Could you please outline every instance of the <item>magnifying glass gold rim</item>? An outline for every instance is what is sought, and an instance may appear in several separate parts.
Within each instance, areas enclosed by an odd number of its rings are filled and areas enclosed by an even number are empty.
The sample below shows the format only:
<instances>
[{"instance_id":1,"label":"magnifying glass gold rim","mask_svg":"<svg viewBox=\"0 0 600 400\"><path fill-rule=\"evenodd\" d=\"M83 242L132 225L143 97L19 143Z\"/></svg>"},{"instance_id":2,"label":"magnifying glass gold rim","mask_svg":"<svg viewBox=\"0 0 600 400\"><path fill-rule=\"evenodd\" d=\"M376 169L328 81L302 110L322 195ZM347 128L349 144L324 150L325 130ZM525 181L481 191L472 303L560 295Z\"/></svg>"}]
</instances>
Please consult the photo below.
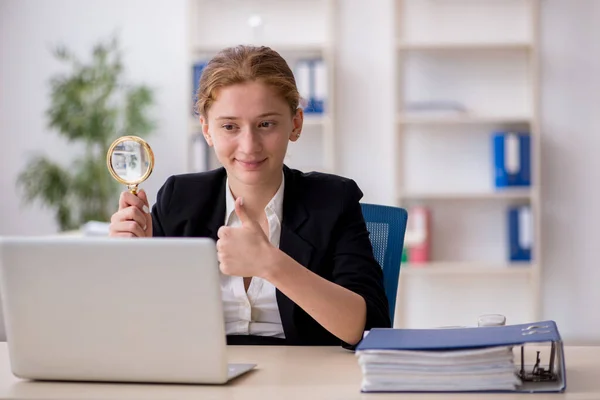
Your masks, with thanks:
<instances>
[{"instance_id":1,"label":"magnifying glass gold rim","mask_svg":"<svg viewBox=\"0 0 600 400\"><path fill-rule=\"evenodd\" d=\"M112 143L107 152L107 167L112 177L120 183L128 186L131 192L135 194L137 191L137 186L148 178L153 171L154 161L154 153L148 143L141 138L136 136L121 136ZM137 180L133 181L127 181L120 177L116 172L112 164L112 155L115 148L120 144L127 141L133 141L141 145L147 152L149 159L149 167L143 176Z\"/></svg>"}]
</instances>

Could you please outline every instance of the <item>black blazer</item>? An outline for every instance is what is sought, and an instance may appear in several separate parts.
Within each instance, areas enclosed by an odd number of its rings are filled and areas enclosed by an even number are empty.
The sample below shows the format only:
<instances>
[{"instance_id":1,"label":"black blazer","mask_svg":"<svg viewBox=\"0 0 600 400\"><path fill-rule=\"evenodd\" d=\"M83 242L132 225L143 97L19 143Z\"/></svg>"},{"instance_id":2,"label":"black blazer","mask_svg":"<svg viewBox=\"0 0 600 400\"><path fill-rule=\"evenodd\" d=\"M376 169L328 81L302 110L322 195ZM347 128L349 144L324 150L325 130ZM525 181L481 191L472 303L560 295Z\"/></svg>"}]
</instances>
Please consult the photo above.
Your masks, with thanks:
<instances>
[{"instance_id":1,"label":"black blazer","mask_svg":"<svg viewBox=\"0 0 600 400\"><path fill-rule=\"evenodd\" d=\"M285 186L284 192L283 215L279 248L305 267L322 277L338 284L362 296L367 306L366 330L376 327L390 327L388 304L383 285L382 269L374 258L370 240L359 202L363 194L353 180L322 173L303 173L284 166ZM226 208L225 192L226 172L224 167L207 172L171 176L159 190L156 202L152 209L153 225L153 237L208 237L218 240L217 231L224 224ZM330 333L277 289L276 296L286 340L260 337L228 336L229 344L337 345L351 347Z\"/></svg>"}]
</instances>

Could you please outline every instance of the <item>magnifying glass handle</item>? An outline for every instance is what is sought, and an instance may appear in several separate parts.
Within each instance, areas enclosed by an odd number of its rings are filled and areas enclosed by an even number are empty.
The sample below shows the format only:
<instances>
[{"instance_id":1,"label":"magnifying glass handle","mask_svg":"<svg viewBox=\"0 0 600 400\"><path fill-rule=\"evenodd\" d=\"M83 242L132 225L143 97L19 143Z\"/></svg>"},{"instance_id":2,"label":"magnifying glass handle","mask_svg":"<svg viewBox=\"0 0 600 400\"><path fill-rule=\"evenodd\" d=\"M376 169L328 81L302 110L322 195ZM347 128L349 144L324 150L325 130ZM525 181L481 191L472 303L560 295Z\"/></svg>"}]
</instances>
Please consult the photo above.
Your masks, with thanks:
<instances>
[{"instance_id":1,"label":"magnifying glass handle","mask_svg":"<svg viewBox=\"0 0 600 400\"><path fill-rule=\"evenodd\" d=\"M128 185L129 192L135 195L137 195L138 191L138 185L136 184L132 185Z\"/></svg>"}]
</instances>

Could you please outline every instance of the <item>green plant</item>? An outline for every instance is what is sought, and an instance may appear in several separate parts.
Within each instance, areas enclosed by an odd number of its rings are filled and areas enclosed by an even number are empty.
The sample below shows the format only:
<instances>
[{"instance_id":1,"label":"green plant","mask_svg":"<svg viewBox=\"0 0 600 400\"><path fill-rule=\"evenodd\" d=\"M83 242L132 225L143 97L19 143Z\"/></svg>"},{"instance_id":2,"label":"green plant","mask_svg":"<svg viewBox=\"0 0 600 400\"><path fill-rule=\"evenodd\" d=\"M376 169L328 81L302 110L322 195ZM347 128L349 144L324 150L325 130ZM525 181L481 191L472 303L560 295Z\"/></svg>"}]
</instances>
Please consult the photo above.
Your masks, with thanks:
<instances>
[{"instance_id":1,"label":"green plant","mask_svg":"<svg viewBox=\"0 0 600 400\"><path fill-rule=\"evenodd\" d=\"M38 200L46 207L53 209L60 230L76 229L89 220L108 221L116 206L120 187L112 178L106 168L106 154L112 141L124 134L142 136L150 134L154 128L154 123L148 116L148 111L154 100L152 90L144 85L132 85L125 82L122 56L117 39L113 38L94 46L91 59L88 63L83 63L71 51L60 45L52 52L56 58L70 67L69 73L56 75L50 79L51 103L46 113L49 120L48 126L72 144L71 148L76 155L69 166L49 160L45 155L36 155L29 160L25 169L18 175L17 186L22 190L24 202L28 204Z\"/></svg>"}]
</instances>

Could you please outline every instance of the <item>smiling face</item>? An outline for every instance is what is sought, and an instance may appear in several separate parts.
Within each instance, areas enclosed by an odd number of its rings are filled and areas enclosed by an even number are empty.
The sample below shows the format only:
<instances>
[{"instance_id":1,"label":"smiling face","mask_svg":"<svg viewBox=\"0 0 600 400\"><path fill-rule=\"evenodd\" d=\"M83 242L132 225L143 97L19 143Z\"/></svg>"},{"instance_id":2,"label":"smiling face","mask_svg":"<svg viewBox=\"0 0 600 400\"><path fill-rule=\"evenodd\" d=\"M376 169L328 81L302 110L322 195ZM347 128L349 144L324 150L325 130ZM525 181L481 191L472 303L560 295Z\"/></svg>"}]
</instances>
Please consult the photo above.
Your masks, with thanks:
<instances>
[{"instance_id":1,"label":"smiling face","mask_svg":"<svg viewBox=\"0 0 600 400\"><path fill-rule=\"evenodd\" d=\"M214 147L217 158L225 168L231 183L252 186L267 186L276 185L280 182L283 163L289 141L296 141L301 130L303 117L301 109L292 116L289 105L272 87L257 81L231 85L219 89L206 117L200 117L204 136L208 144Z\"/></svg>"}]
</instances>

